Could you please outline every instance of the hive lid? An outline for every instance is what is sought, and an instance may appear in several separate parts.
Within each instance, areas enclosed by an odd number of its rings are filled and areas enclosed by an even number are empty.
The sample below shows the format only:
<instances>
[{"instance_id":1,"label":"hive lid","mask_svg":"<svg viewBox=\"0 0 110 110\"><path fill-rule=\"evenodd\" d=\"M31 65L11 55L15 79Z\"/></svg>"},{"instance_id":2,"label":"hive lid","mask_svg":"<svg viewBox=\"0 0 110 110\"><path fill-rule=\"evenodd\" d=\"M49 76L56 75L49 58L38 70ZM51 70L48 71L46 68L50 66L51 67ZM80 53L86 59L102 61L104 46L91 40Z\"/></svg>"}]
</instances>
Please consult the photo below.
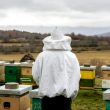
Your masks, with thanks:
<instances>
[{"instance_id":1,"label":"hive lid","mask_svg":"<svg viewBox=\"0 0 110 110\"><path fill-rule=\"evenodd\" d=\"M96 66L90 66L92 65L88 66L83 65L79 67L81 68L79 69L84 70L95 70L96 68Z\"/></svg>"},{"instance_id":2,"label":"hive lid","mask_svg":"<svg viewBox=\"0 0 110 110\"><path fill-rule=\"evenodd\" d=\"M0 61L0 65L4 65L5 61Z\"/></svg>"},{"instance_id":3,"label":"hive lid","mask_svg":"<svg viewBox=\"0 0 110 110\"><path fill-rule=\"evenodd\" d=\"M110 70L110 66L106 65L102 65L104 66L101 66L101 70Z\"/></svg>"},{"instance_id":4,"label":"hive lid","mask_svg":"<svg viewBox=\"0 0 110 110\"><path fill-rule=\"evenodd\" d=\"M8 89L15 89L19 88L19 83L13 82L7 82L9 83L5 83L5 88Z\"/></svg>"},{"instance_id":5,"label":"hive lid","mask_svg":"<svg viewBox=\"0 0 110 110\"><path fill-rule=\"evenodd\" d=\"M21 95L31 90L32 90L32 86L30 85L19 85L19 88L15 89L7 89L6 90L5 85L4 85L0 87L0 95L4 95L2 94L7 95Z\"/></svg>"},{"instance_id":6,"label":"hive lid","mask_svg":"<svg viewBox=\"0 0 110 110\"><path fill-rule=\"evenodd\" d=\"M30 91L29 92L29 96L32 98L42 98L39 94L39 89L35 89Z\"/></svg>"},{"instance_id":7,"label":"hive lid","mask_svg":"<svg viewBox=\"0 0 110 110\"><path fill-rule=\"evenodd\" d=\"M32 63L24 62L19 65L22 67L32 67L33 64Z\"/></svg>"},{"instance_id":8,"label":"hive lid","mask_svg":"<svg viewBox=\"0 0 110 110\"><path fill-rule=\"evenodd\" d=\"M103 100L110 100L110 89L109 89L105 91L103 93Z\"/></svg>"},{"instance_id":9,"label":"hive lid","mask_svg":"<svg viewBox=\"0 0 110 110\"><path fill-rule=\"evenodd\" d=\"M17 63L5 63L5 66L19 66L21 64L19 63L15 62Z\"/></svg>"}]
</instances>

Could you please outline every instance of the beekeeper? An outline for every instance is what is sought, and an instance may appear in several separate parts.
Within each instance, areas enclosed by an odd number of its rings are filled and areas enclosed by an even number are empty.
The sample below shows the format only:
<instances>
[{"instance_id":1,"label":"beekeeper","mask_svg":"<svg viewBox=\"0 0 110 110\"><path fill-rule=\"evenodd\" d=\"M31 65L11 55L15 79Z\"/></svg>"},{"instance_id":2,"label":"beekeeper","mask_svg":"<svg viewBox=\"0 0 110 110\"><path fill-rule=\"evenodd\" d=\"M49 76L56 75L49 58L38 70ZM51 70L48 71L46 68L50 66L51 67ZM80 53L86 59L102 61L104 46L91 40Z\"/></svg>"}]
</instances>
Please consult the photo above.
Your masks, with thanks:
<instances>
[{"instance_id":1,"label":"beekeeper","mask_svg":"<svg viewBox=\"0 0 110 110\"><path fill-rule=\"evenodd\" d=\"M49 36L43 39L43 45L44 43L43 51L37 57L33 65L32 70L32 74L34 79L39 86L39 95L43 97L42 102L42 110L54 110L52 109L61 110L71 110L71 103L72 99L76 97L79 89L80 71L80 67L77 59L74 53L71 52L71 49L72 50L70 45L71 43L71 38L67 36L65 36L57 29L59 28L55 28L53 32L52 31L51 36Z\"/></svg>"}]
</instances>

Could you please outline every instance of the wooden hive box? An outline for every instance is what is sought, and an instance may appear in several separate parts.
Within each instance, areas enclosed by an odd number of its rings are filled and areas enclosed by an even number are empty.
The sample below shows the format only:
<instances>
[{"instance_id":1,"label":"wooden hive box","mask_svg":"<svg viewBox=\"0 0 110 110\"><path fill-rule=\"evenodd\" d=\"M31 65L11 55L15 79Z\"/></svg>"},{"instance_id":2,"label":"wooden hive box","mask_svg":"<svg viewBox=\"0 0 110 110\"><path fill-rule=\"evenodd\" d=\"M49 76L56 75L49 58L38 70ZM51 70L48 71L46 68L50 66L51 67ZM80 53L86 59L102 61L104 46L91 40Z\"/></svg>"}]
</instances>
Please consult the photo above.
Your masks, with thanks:
<instances>
[{"instance_id":1,"label":"wooden hive box","mask_svg":"<svg viewBox=\"0 0 110 110\"><path fill-rule=\"evenodd\" d=\"M110 80L110 66L104 65L101 67L102 74L102 78L108 80Z\"/></svg>"},{"instance_id":2,"label":"wooden hive box","mask_svg":"<svg viewBox=\"0 0 110 110\"><path fill-rule=\"evenodd\" d=\"M21 68L21 74L20 83L22 84L24 84L29 85L27 84L32 85L36 85L35 81L33 80L32 73L32 63L29 63L25 62L20 64Z\"/></svg>"},{"instance_id":3,"label":"wooden hive box","mask_svg":"<svg viewBox=\"0 0 110 110\"><path fill-rule=\"evenodd\" d=\"M4 64L6 62L1 61L0 64L0 83L6 82L5 81L5 77Z\"/></svg>"},{"instance_id":4,"label":"wooden hive box","mask_svg":"<svg viewBox=\"0 0 110 110\"><path fill-rule=\"evenodd\" d=\"M22 63L20 64L21 68L21 75L25 75L30 76L32 75L32 63L30 63L24 62L26 63Z\"/></svg>"},{"instance_id":5,"label":"wooden hive box","mask_svg":"<svg viewBox=\"0 0 110 110\"><path fill-rule=\"evenodd\" d=\"M32 90L32 86L20 85L20 87L19 88L15 90L16 89L10 89L12 90L8 89L4 89L6 88L4 86L0 87L0 110L28 110L26 109L30 108L30 100L28 92L31 90Z\"/></svg>"}]
</instances>

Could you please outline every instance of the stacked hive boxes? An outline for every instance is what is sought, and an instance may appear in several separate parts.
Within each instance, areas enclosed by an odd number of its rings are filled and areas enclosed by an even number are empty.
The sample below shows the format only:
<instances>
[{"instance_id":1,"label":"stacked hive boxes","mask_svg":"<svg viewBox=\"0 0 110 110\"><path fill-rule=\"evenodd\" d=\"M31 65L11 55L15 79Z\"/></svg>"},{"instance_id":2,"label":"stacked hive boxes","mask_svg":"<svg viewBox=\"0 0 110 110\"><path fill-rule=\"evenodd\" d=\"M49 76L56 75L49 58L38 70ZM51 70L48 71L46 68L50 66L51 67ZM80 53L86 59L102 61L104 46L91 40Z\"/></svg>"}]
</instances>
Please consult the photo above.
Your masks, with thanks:
<instances>
[{"instance_id":1,"label":"stacked hive boxes","mask_svg":"<svg viewBox=\"0 0 110 110\"><path fill-rule=\"evenodd\" d=\"M4 61L0 61L0 85L4 84L5 80L5 75L4 68L4 64L5 62Z\"/></svg>"},{"instance_id":2,"label":"stacked hive boxes","mask_svg":"<svg viewBox=\"0 0 110 110\"><path fill-rule=\"evenodd\" d=\"M110 89L109 89L103 92L103 100L105 100L106 109L104 110L110 110Z\"/></svg>"},{"instance_id":3,"label":"stacked hive boxes","mask_svg":"<svg viewBox=\"0 0 110 110\"><path fill-rule=\"evenodd\" d=\"M6 85L0 87L0 110L28 110L26 109L30 108L30 99L28 94L31 89L32 91L32 86L28 85L19 85L19 88L15 89L6 89L5 86Z\"/></svg>"},{"instance_id":4,"label":"stacked hive boxes","mask_svg":"<svg viewBox=\"0 0 110 110\"><path fill-rule=\"evenodd\" d=\"M21 71L20 63L15 63L9 64L11 63L5 63L5 82L16 82L20 83Z\"/></svg>"},{"instance_id":5,"label":"stacked hive boxes","mask_svg":"<svg viewBox=\"0 0 110 110\"><path fill-rule=\"evenodd\" d=\"M81 76L80 84L80 88L82 88L93 89L95 84L95 74L96 66L84 65L85 66L80 66Z\"/></svg>"},{"instance_id":6,"label":"stacked hive boxes","mask_svg":"<svg viewBox=\"0 0 110 110\"><path fill-rule=\"evenodd\" d=\"M104 65L101 67L102 73L102 90L106 90L106 89L110 88L110 65Z\"/></svg>"},{"instance_id":7,"label":"stacked hive boxes","mask_svg":"<svg viewBox=\"0 0 110 110\"><path fill-rule=\"evenodd\" d=\"M26 84L29 85L27 84L35 86L36 84L33 79L32 74L32 63L29 63L25 62L27 63L22 63L20 64L21 68L21 74L20 83L22 84Z\"/></svg>"},{"instance_id":8,"label":"stacked hive boxes","mask_svg":"<svg viewBox=\"0 0 110 110\"><path fill-rule=\"evenodd\" d=\"M32 108L31 106L32 109L30 110L41 110L41 107L42 99L38 94L38 89L33 89L35 90L31 90L29 93L29 95L31 99L32 103Z\"/></svg>"}]
</instances>

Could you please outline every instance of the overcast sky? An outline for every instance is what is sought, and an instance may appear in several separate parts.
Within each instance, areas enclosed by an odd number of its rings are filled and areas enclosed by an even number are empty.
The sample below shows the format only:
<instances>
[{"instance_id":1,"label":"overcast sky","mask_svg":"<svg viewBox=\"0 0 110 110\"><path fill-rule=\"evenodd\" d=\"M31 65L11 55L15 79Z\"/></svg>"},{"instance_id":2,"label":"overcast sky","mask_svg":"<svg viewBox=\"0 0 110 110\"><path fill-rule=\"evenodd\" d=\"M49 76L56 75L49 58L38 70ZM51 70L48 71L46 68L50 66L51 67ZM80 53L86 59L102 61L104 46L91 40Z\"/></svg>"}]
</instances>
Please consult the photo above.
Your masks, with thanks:
<instances>
[{"instance_id":1,"label":"overcast sky","mask_svg":"<svg viewBox=\"0 0 110 110\"><path fill-rule=\"evenodd\" d=\"M18 25L29 26L33 25L34 26L62 26L81 27L110 27L110 0L0 0L0 26L6 26L13 25L17 26Z\"/></svg>"}]
</instances>

